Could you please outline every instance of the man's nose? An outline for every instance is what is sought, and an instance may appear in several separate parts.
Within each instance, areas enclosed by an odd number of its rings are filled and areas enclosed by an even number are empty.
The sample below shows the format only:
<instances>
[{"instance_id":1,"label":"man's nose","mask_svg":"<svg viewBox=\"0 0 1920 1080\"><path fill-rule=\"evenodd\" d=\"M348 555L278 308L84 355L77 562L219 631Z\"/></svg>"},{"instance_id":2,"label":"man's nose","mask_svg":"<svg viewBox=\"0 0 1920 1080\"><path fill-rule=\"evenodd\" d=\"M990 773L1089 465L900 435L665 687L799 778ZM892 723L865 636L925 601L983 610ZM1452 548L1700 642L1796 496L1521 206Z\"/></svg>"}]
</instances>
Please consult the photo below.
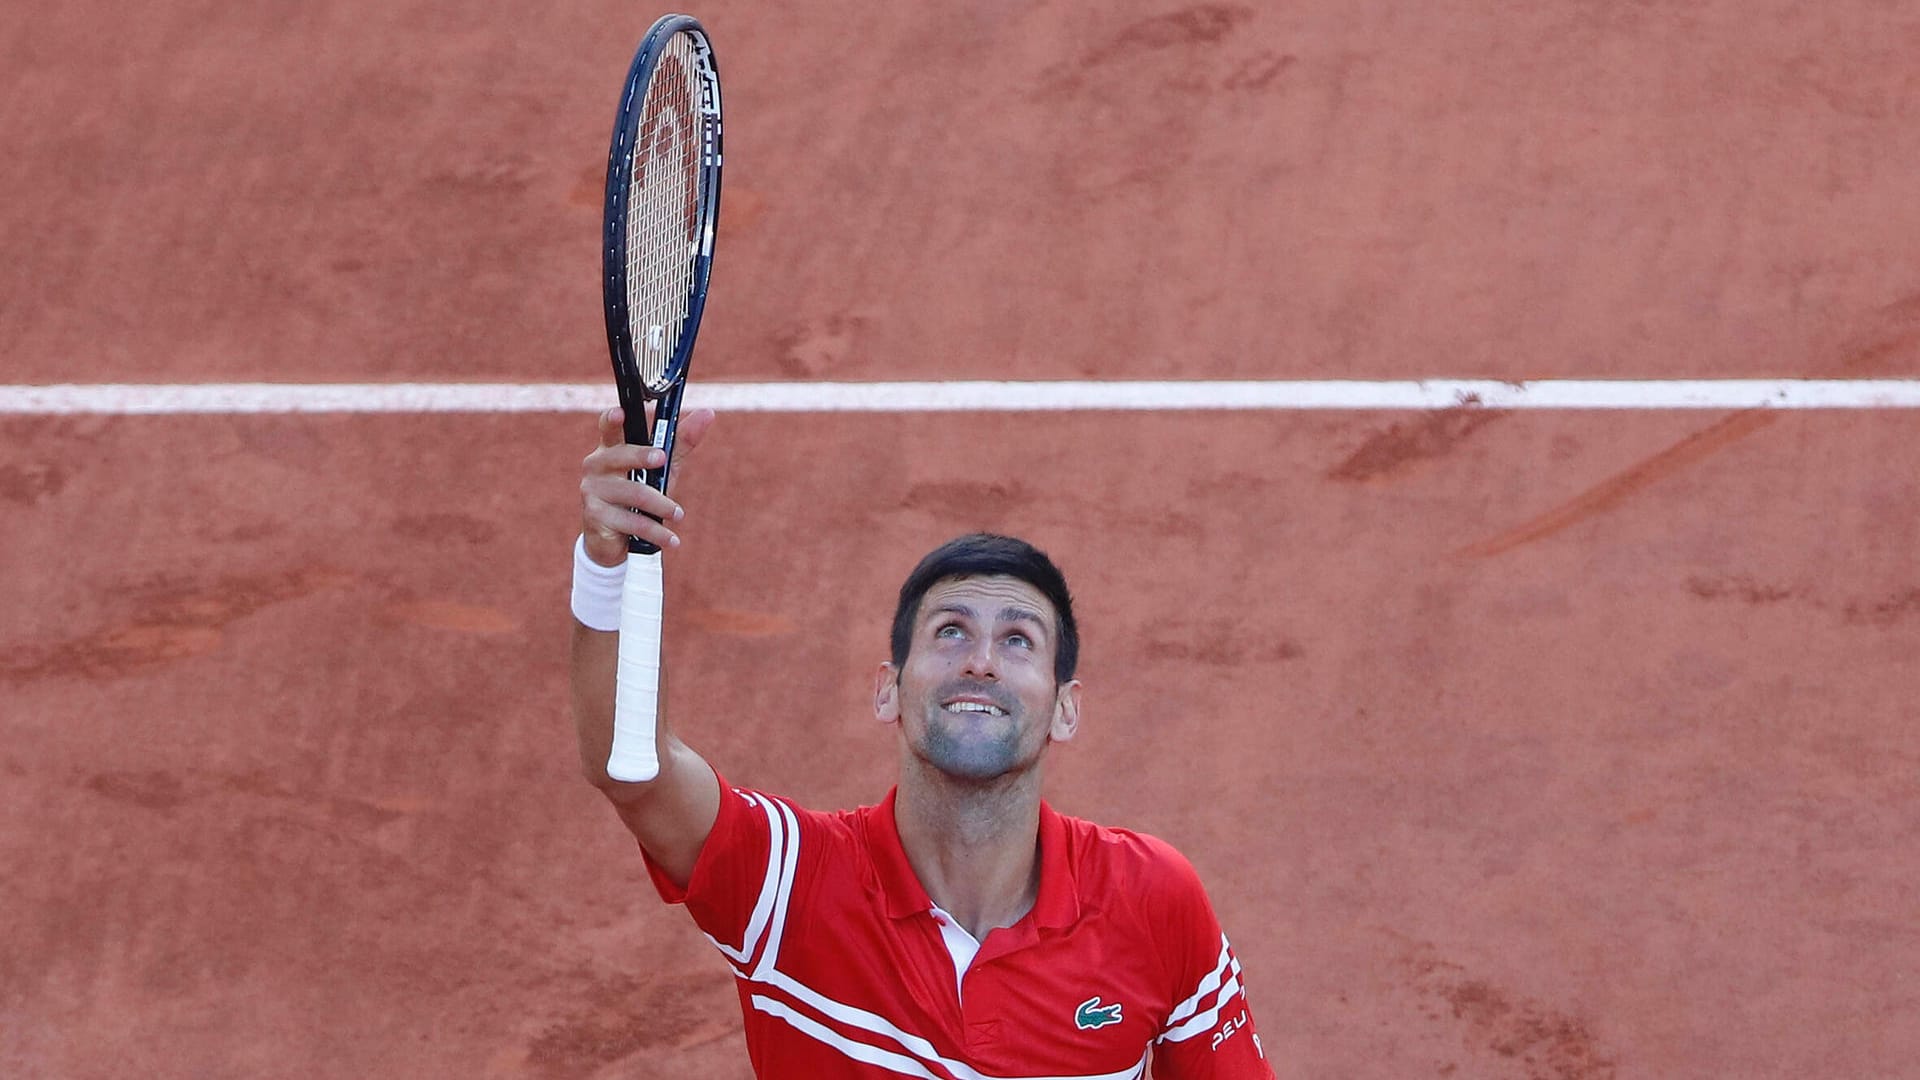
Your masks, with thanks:
<instances>
[{"instance_id":1,"label":"man's nose","mask_svg":"<svg viewBox=\"0 0 1920 1080\"><path fill-rule=\"evenodd\" d=\"M997 679L997 668L992 639L983 636L975 640L965 656L965 672L976 677L988 679Z\"/></svg>"}]
</instances>

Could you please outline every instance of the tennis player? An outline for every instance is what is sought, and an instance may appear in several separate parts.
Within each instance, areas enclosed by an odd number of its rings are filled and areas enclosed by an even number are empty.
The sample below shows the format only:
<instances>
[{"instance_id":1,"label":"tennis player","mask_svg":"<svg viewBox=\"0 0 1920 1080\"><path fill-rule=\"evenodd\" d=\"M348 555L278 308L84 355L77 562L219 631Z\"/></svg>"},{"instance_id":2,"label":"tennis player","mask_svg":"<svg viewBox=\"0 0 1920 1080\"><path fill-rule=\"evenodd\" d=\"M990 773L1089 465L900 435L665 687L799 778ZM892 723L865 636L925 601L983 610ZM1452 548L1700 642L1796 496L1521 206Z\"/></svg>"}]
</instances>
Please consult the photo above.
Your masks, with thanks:
<instances>
[{"instance_id":1,"label":"tennis player","mask_svg":"<svg viewBox=\"0 0 1920 1080\"><path fill-rule=\"evenodd\" d=\"M658 778L631 785L607 777L617 654L617 627L618 579L629 533L674 548L678 504L625 476L658 452L624 443L618 409L600 417L598 447L583 462L583 533L576 550L571 694L584 770L637 840L655 887L667 902L684 905L734 971L752 1067L759 1078L1116 1079L1271 1078L1234 954L1191 864L1160 839L1059 814L1040 797L1048 749L1073 737L1081 721L1081 684L1073 677L1079 640L1067 583L1046 555L1018 539L980 534L958 538L929 553L905 579L892 629L891 657L877 666L872 709L897 742L899 783L874 805L834 813L805 809L773 794L731 785L661 721ZM714 415L704 410L681 418L682 453L704 440Z\"/></svg>"}]
</instances>

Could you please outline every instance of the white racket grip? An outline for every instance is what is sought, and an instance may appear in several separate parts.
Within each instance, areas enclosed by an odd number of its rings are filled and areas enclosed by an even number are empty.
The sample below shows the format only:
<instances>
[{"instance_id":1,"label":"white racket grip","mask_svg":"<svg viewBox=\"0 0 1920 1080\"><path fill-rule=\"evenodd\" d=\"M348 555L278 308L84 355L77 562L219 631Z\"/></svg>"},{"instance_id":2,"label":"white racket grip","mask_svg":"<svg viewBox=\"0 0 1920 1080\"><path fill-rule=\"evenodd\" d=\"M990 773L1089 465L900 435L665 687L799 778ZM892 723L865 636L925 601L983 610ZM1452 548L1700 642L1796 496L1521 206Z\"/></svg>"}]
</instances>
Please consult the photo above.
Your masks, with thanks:
<instances>
[{"instance_id":1,"label":"white racket grip","mask_svg":"<svg viewBox=\"0 0 1920 1080\"><path fill-rule=\"evenodd\" d=\"M612 743L606 771L610 778L626 783L653 780L659 773L656 733L659 701L663 583L661 554L628 554L619 628L617 676Z\"/></svg>"}]
</instances>

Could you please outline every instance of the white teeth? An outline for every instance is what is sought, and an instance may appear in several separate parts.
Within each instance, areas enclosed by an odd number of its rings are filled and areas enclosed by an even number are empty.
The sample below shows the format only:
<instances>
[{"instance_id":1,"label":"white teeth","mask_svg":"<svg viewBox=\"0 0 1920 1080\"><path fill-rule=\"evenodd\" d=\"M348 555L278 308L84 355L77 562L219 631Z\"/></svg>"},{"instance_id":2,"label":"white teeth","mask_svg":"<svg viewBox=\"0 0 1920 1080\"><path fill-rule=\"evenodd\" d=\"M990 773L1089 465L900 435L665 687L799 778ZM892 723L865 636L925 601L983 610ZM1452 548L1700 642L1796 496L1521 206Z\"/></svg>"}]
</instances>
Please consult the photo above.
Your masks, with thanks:
<instances>
[{"instance_id":1,"label":"white teeth","mask_svg":"<svg viewBox=\"0 0 1920 1080\"><path fill-rule=\"evenodd\" d=\"M948 703L945 707L946 711L958 713L963 712L975 712L998 716L1006 715L1004 710L990 704L964 701Z\"/></svg>"}]
</instances>

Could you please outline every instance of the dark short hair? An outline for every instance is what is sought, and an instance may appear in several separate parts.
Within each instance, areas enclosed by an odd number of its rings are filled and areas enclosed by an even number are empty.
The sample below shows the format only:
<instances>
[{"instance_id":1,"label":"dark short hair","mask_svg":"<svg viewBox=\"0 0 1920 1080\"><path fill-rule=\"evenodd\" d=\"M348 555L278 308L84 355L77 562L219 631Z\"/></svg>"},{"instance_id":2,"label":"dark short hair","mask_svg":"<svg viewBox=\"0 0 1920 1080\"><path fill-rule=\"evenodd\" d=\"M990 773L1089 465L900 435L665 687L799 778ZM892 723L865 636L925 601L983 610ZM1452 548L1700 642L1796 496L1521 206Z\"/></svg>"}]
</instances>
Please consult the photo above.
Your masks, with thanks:
<instances>
[{"instance_id":1,"label":"dark short hair","mask_svg":"<svg viewBox=\"0 0 1920 1080\"><path fill-rule=\"evenodd\" d=\"M1017 538L977 532L950 540L924 557L901 586L891 633L892 660L896 668L903 666L908 655L914 623L923 597L938 582L949 579L1007 575L1029 584L1045 596L1055 609L1058 626L1054 670L1057 683L1072 680L1076 668L1079 643L1071 596L1062 573L1044 552Z\"/></svg>"}]
</instances>

